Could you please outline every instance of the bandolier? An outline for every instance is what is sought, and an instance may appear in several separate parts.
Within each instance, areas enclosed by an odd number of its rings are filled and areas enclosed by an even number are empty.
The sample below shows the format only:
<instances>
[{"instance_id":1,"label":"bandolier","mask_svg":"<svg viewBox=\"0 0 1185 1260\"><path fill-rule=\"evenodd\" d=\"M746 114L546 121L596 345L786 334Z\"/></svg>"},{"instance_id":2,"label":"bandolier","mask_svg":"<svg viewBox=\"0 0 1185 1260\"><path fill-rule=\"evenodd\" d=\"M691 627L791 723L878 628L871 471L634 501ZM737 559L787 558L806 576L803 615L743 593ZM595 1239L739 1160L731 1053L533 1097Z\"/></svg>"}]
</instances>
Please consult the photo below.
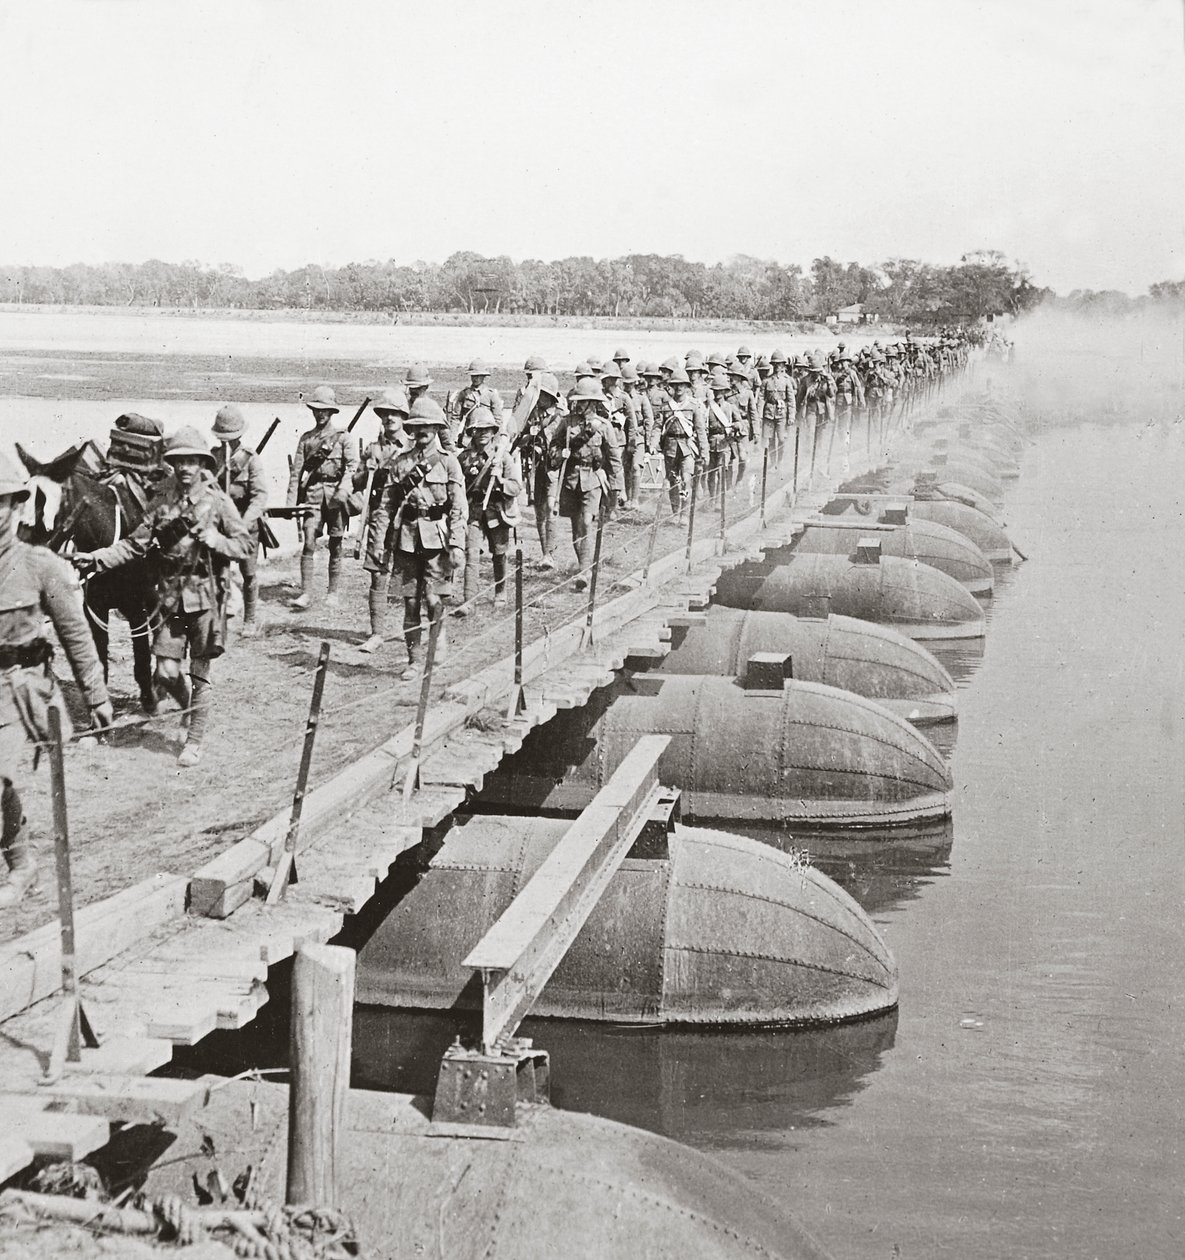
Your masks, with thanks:
<instances>
[{"instance_id":1,"label":"bandolier","mask_svg":"<svg viewBox=\"0 0 1185 1260\"><path fill-rule=\"evenodd\" d=\"M469 445L462 451L459 460L465 483L468 506L468 519L463 602L456 611L463 615L471 609L478 593L480 552L483 539L491 555L494 578L494 609L505 606L506 557L512 529L519 521L518 499L523 486L517 459L499 438L500 423L491 410L483 406L471 411L468 422Z\"/></svg>"},{"instance_id":2,"label":"bandolier","mask_svg":"<svg viewBox=\"0 0 1185 1260\"><path fill-rule=\"evenodd\" d=\"M459 391L453 399L449 417L453 439L459 449L467 440L470 418L477 407L486 407L501 422L504 404L498 391L486 383L491 368L483 360L475 359L469 363L467 371L472 383Z\"/></svg>"},{"instance_id":3,"label":"bandolier","mask_svg":"<svg viewBox=\"0 0 1185 1260\"><path fill-rule=\"evenodd\" d=\"M558 383L553 373L542 371L539 377L538 397L531 412L514 441L524 466L529 498L533 505L541 552L538 568L551 569L555 567L554 550L553 486L554 474L548 465L551 440L564 414L561 408Z\"/></svg>"},{"instance_id":4,"label":"bandolier","mask_svg":"<svg viewBox=\"0 0 1185 1260\"><path fill-rule=\"evenodd\" d=\"M673 395L664 397L661 408L656 415L656 435L655 443L663 454L672 513L681 519L684 506L690 498L693 479L706 465L708 442L705 408L691 396L691 385L687 373L678 367L671 371L670 385Z\"/></svg>"}]
</instances>

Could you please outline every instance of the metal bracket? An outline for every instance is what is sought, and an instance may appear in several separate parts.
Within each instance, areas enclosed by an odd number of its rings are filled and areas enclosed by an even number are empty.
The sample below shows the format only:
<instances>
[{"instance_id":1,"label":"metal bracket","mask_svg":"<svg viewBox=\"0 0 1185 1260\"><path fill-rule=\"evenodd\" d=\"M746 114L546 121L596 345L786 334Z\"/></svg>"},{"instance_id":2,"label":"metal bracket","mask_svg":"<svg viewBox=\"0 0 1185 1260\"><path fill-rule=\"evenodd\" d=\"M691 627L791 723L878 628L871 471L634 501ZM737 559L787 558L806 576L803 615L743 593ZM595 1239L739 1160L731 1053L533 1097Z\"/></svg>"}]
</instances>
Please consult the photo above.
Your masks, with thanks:
<instances>
[{"instance_id":1,"label":"metal bracket","mask_svg":"<svg viewBox=\"0 0 1185 1260\"><path fill-rule=\"evenodd\" d=\"M491 1053L465 1049L458 1040L446 1050L439 1068L429 1136L458 1136L506 1140L514 1135L519 1104L545 1104L549 1102L550 1072L549 1056L546 1051L534 1048L529 1038L510 1038Z\"/></svg>"}]
</instances>

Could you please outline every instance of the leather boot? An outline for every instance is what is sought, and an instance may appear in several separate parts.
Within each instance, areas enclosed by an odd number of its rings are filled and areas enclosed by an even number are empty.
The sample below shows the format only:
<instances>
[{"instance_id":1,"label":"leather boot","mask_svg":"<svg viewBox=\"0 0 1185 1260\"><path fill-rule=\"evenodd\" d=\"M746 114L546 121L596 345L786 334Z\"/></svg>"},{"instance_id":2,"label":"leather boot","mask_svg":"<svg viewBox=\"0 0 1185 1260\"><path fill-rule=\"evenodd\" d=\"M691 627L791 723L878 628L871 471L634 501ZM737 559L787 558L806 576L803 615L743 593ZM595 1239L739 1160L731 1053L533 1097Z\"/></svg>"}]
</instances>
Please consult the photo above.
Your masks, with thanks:
<instances>
[{"instance_id":1,"label":"leather boot","mask_svg":"<svg viewBox=\"0 0 1185 1260\"><path fill-rule=\"evenodd\" d=\"M418 614L413 618L413 614L405 608L404 621L404 636L408 658L408 663L401 675L401 679L408 680L415 678L418 674L418 660L422 631Z\"/></svg>"},{"instance_id":2,"label":"leather boot","mask_svg":"<svg viewBox=\"0 0 1185 1260\"><path fill-rule=\"evenodd\" d=\"M178 764L182 766L192 766L198 764L202 756L204 739L208 725L211 704L210 685L208 681L196 678L193 680L190 722L186 741L178 757Z\"/></svg>"},{"instance_id":3,"label":"leather boot","mask_svg":"<svg viewBox=\"0 0 1185 1260\"><path fill-rule=\"evenodd\" d=\"M494 597L493 602L495 610L500 610L506 606L506 555L495 554L492 558L494 581Z\"/></svg>"},{"instance_id":4,"label":"leather boot","mask_svg":"<svg viewBox=\"0 0 1185 1260\"><path fill-rule=\"evenodd\" d=\"M330 556L328 563L328 586L326 606L330 608L336 608L340 607L339 589L341 580L342 558L338 556Z\"/></svg>"},{"instance_id":5,"label":"leather boot","mask_svg":"<svg viewBox=\"0 0 1185 1260\"><path fill-rule=\"evenodd\" d=\"M3 790L2 804L3 820L3 832L0 836L0 846L9 874L8 882L0 886L0 907L5 908L16 906L36 882L37 870L29 851L23 811L19 795L11 782L6 781Z\"/></svg>"},{"instance_id":6,"label":"leather boot","mask_svg":"<svg viewBox=\"0 0 1185 1260\"><path fill-rule=\"evenodd\" d=\"M366 653L374 652L382 646L387 612L387 598L385 590L372 588L368 593L368 602L371 635L360 645L359 650Z\"/></svg>"},{"instance_id":7,"label":"leather boot","mask_svg":"<svg viewBox=\"0 0 1185 1260\"><path fill-rule=\"evenodd\" d=\"M259 632L257 617L258 591L259 584L257 575L244 579L243 586L243 620L240 635L244 638L258 637Z\"/></svg>"},{"instance_id":8,"label":"leather boot","mask_svg":"<svg viewBox=\"0 0 1185 1260\"><path fill-rule=\"evenodd\" d=\"M312 602L312 591L315 562L315 556L302 554L300 560L301 586L301 594L289 602L289 607L298 610L308 609Z\"/></svg>"},{"instance_id":9,"label":"leather boot","mask_svg":"<svg viewBox=\"0 0 1185 1260\"><path fill-rule=\"evenodd\" d=\"M156 686L158 698L163 695L172 698L183 712L183 726L189 720L187 711L190 707L190 690L185 678L180 675L170 678L157 674L156 679Z\"/></svg>"}]
</instances>

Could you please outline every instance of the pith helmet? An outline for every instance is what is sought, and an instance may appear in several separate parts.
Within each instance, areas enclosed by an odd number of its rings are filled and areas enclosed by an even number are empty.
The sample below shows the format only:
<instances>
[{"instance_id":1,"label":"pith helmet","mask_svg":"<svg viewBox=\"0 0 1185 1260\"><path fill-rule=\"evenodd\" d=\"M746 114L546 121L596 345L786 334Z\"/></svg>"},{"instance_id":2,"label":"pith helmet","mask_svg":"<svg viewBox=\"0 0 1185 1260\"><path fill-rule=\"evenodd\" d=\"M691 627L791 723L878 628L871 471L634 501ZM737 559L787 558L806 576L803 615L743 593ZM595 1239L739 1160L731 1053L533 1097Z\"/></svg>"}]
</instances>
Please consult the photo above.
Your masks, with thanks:
<instances>
[{"instance_id":1,"label":"pith helmet","mask_svg":"<svg viewBox=\"0 0 1185 1260\"><path fill-rule=\"evenodd\" d=\"M821 355L817 353L812 353L809 358L808 363L809 370L823 370L824 366L824 361Z\"/></svg>"},{"instance_id":2,"label":"pith helmet","mask_svg":"<svg viewBox=\"0 0 1185 1260\"><path fill-rule=\"evenodd\" d=\"M690 378L686 370L677 366L672 371L668 383L671 384L690 384Z\"/></svg>"},{"instance_id":3,"label":"pith helmet","mask_svg":"<svg viewBox=\"0 0 1185 1260\"><path fill-rule=\"evenodd\" d=\"M216 414L212 430L215 436L221 441L228 441L241 436L245 430L245 420L239 407L234 404L224 404Z\"/></svg>"},{"instance_id":4,"label":"pith helmet","mask_svg":"<svg viewBox=\"0 0 1185 1260\"><path fill-rule=\"evenodd\" d=\"M374 403L372 408L376 415L381 417L388 414L397 413L406 417L409 413L410 406L404 389L387 388L383 390Z\"/></svg>"},{"instance_id":5,"label":"pith helmet","mask_svg":"<svg viewBox=\"0 0 1185 1260\"><path fill-rule=\"evenodd\" d=\"M586 362L593 375L599 376L603 370L603 365L602 360L594 356L587 359Z\"/></svg>"},{"instance_id":6,"label":"pith helmet","mask_svg":"<svg viewBox=\"0 0 1185 1260\"><path fill-rule=\"evenodd\" d=\"M525 360L523 371L528 372L540 372L549 370L546 360L542 356L533 354Z\"/></svg>"},{"instance_id":7,"label":"pith helmet","mask_svg":"<svg viewBox=\"0 0 1185 1260\"><path fill-rule=\"evenodd\" d=\"M657 378L661 377L661 370L656 363L651 362L644 365L641 369L641 375L646 378Z\"/></svg>"},{"instance_id":8,"label":"pith helmet","mask_svg":"<svg viewBox=\"0 0 1185 1260\"><path fill-rule=\"evenodd\" d=\"M597 403L604 407L606 400L596 379L589 376L578 380L574 389L569 396L570 402L580 402L585 401Z\"/></svg>"},{"instance_id":9,"label":"pith helmet","mask_svg":"<svg viewBox=\"0 0 1185 1260\"><path fill-rule=\"evenodd\" d=\"M746 368L738 362L734 361L728 366L727 371L729 376L735 377L748 380L748 372Z\"/></svg>"},{"instance_id":10,"label":"pith helmet","mask_svg":"<svg viewBox=\"0 0 1185 1260\"><path fill-rule=\"evenodd\" d=\"M427 369L422 364L413 364L408 369L401 383L405 389L422 386L429 386L434 382Z\"/></svg>"},{"instance_id":11,"label":"pith helmet","mask_svg":"<svg viewBox=\"0 0 1185 1260\"><path fill-rule=\"evenodd\" d=\"M776 349L769 355L769 361L772 365L783 364L788 362L787 356L780 349Z\"/></svg>"},{"instance_id":12,"label":"pith helmet","mask_svg":"<svg viewBox=\"0 0 1185 1260\"><path fill-rule=\"evenodd\" d=\"M184 426L167 437L164 444L163 457L167 460L184 457L197 457L203 459L209 468L214 469L215 460L212 452L197 429L191 426Z\"/></svg>"},{"instance_id":13,"label":"pith helmet","mask_svg":"<svg viewBox=\"0 0 1185 1260\"><path fill-rule=\"evenodd\" d=\"M718 368L713 371L709 380L709 386L713 392L726 392L730 391L732 387L727 373L722 368Z\"/></svg>"},{"instance_id":14,"label":"pith helmet","mask_svg":"<svg viewBox=\"0 0 1185 1260\"><path fill-rule=\"evenodd\" d=\"M710 368L722 367L726 365L727 360L720 351L711 351L706 360L706 365Z\"/></svg>"},{"instance_id":15,"label":"pith helmet","mask_svg":"<svg viewBox=\"0 0 1185 1260\"><path fill-rule=\"evenodd\" d=\"M6 456L0 453L0 497L19 499L27 498L29 494L25 481L16 468Z\"/></svg>"},{"instance_id":16,"label":"pith helmet","mask_svg":"<svg viewBox=\"0 0 1185 1260\"><path fill-rule=\"evenodd\" d=\"M574 369L574 374L577 380L594 377L594 374L590 366L587 362L581 362L576 365Z\"/></svg>"},{"instance_id":17,"label":"pith helmet","mask_svg":"<svg viewBox=\"0 0 1185 1260\"><path fill-rule=\"evenodd\" d=\"M320 385L314 389L305 401L306 406L315 411L324 411L336 413L340 410L336 403L335 391L330 385Z\"/></svg>"},{"instance_id":18,"label":"pith helmet","mask_svg":"<svg viewBox=\"0 0 1185 1260\"><path fill-rule=\"evenodd\" d=\"M538 380L540 395L549 395L553 400L558 400L560 396L558 381L555 375L548 371L542 371Z\"/></svg>"},{"instance_id":19,"label":"pith helmet","mask_svg":"<svg viewBox=\"0 0 1185 1260\"><path fill-rule=\"evenodd\" d=\"M620 370L615 362L611 361L604 364L601 371L601 376L602 380L618 380L621 376Z\"/></svg>"},{"instance_id":20,"label":"pith helmet","mask_svg":"<svg viewBox=\"0 0 1185 1260\"><path fill-rule=\"evenodd\" d=\"M417 427L431 427L448 428L448 422L443 410L435 400L425 397L420 397L412 405L404 427L410 428Z\"/></svg>"},{"instance_id":21,"label":"pith helmet","mask_svg":"<svg viewBox=\"0 0 1185 1260\"><path fill-rule=\"evenodd\" d=\"M492 429L497 431L501 426L490 407L483 405L479 405L470 412L466 426L469 431Z\"/></svg>"},{"instance_id":22,"label":"pith helmet","mask_svg":"<svg viewBox=\"0 0 1185 1260\"><path fill-rule=\"evenodd\" d=\"M689 373L692 371L704 371L706 370L703 358L699 352L694 350L688 352L685 358L685 370Z\"/></svg>"},{"instance_id":23,"label":"pith helmet","mask_svg":"<svg viewBox=\"0 0 1185 1260\"><path fill-rule=\"evenodd\" d=\"M620 348L614 352L613 358L619 365L631 361L631 356L627 350Z\"/></svg>"},{"instance_id":24,"label":"pith helmet","mask_svg":"<svg viewBox=\"0 0 1185 1260\"><path fill-rule=\"evenodd\" d=\"M755 365L758 371L765 369L770 369L771 363L769 356L763 352L757 359Z\"/></svg>"},{"instance_id":25,"label":"pith helmet","mask_svg":"<svg viewBox=\"0 0 1185 1260\"><path fill-rule=\"evenodd\" d=\"M636 383L639 381L640 373L630 362L624 362L621 367L621 380L625 383Z\"/></svg>"},{"instance_id":26,"label":"pith helmet","mask_svg":"<svg viewBox=\"0 0 1185 1260\"><path fill-rule=\"evenodd\" d=\"M664 361L661 365L660 371L665 371L672 372L680 368L681 366L677 358L671 357Z\"/></svg>"},{"instance_id":27,"label":"pith helmet","mask_svg":"<svg viewBox=\"0 0 1185 1260\"><path fill-rule=\"evenodd\" d=\"M752 351L746 346L742 345L736 352L736 358L739 359L745 357L752 357Z\"/></svg>"},{"instance_id":28,"label":"pith helmet","mask_svg":"<svg viewBox=\"0 0 1185 1260\"><path fill-rule=\"evenodd\" d=\"M489 375L491 371L489 365L480 359L474 359L468 365L467 372L470 376L479 375Z\"/></svg>"}]
</instances>

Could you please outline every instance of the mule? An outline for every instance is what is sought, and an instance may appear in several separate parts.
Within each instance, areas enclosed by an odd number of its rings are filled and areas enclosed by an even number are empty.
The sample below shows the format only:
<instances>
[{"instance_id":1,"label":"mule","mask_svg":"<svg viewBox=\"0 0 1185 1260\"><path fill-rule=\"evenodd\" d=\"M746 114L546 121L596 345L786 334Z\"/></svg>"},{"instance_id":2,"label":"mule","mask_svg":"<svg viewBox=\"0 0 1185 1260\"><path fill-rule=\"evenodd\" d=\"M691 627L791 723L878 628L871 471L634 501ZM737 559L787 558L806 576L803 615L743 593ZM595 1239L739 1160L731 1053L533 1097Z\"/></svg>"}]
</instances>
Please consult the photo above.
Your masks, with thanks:
<instances>
[{"instance_id":1,"label":"mule","mask_svg":"<svg viewBox=\"0 0 1185 1260\"><path fill-rule=\"evenodd\" d=\"M155 488L150 475L132 474L110 467L95 442L89 441L77 445L45 464L16 444L16 452L31 476L21 532L26 541L60 552L87 552L106 547L133 532L142 521ZM84 608L106 679L108 671L109 617L116 610L131 626L134 677L145 713L156 714L158 706L154 687L151 646L158 619L158 606L152 557L145 557L110 571L92 575L83 581Z\"/></svg>"}]
</instances>

